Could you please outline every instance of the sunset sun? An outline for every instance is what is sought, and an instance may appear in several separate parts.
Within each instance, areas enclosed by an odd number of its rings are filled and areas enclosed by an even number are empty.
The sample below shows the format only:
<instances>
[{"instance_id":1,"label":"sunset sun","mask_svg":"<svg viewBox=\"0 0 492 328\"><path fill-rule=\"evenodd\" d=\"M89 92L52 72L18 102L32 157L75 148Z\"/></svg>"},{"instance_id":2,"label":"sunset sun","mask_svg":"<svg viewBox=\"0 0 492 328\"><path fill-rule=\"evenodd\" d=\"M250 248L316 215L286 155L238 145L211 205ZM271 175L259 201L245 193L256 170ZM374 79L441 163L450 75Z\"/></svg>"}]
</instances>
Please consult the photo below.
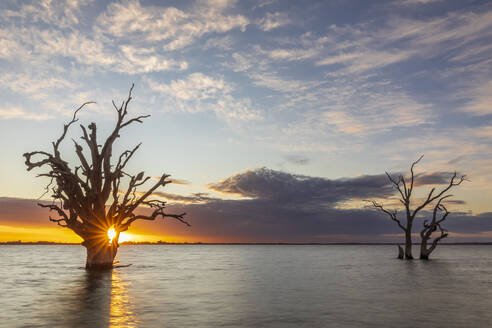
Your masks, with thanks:
<instances>
[{"instance_id":1,"label":"sunset sun","mask_svg":"<svg viewBox=\"0 0 492 328\"><path fill-rule=\"evenodd\" d=\"M107 230L108 239L109 237L109 242L111 243L113 239L116 235L116 231L115 231L114 227L110 227L108 231Z\"/></svg>"},{"instance_id":2,"label":"sunset sun","mask_svg":"<svg viewBox=\"0 0 492 328\"><path fill-rule=\"evenodd\" d=\"M121 242L134 241L138 239L138 237L130 233L122 232L120 232L118 240L118 242ZM109 241L109 243L112 243L113 239L116 237L116 229L115 231L114 226L112 226L108 229L107 234Z\"/></svg>"}]
</instances>

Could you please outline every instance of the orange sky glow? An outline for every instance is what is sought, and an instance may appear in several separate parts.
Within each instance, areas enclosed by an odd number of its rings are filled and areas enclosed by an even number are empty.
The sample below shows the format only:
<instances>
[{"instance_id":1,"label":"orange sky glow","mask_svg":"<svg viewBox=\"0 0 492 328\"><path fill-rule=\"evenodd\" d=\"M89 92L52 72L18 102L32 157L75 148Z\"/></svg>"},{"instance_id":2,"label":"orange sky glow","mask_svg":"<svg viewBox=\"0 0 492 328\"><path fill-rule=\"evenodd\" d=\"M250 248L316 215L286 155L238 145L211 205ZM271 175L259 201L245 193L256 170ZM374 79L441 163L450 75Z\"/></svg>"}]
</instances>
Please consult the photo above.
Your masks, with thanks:
<instances>
[{"instance_id":1,"label":"orange sky glow","mask_svg":"<svg viewBox=\"0 0 492 328\"><path fill-rule=\"evenodd\" d=\"M46 241L50 242L73 243L78 243L83 242L81 238L69 229L56 226L52 227L26 226L0 225L0 242L16 241L31 242ZM195 242L194 238L187 238L185 239L177 236L157 234L153 234L137 229L131 232L122 232L120 235L119 242L133 241L134 242L151 242L164 241L173 243L174 242Z\"/></svg>"}]
</instances>

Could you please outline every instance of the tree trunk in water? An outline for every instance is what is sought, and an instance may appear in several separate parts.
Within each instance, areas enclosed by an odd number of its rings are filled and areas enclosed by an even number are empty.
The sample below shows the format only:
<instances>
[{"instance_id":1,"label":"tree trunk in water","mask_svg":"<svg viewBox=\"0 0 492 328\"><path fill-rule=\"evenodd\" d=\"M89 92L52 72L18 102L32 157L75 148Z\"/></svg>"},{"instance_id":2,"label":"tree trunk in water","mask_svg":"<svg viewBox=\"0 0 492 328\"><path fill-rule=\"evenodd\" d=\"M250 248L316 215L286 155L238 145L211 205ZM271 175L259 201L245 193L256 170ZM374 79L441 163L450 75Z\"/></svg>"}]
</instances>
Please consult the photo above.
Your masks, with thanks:
<instances>
[{"instance_id":1,"label":"tree trunk in water","mask_svg":"<svg viewBox=\"0 0 492 328\"><path fill-rule=\"evenodd\" d=\"M398 246L398 259L403 259L404 257L404 252L403 248L399 245Z\"/></svg>"},{"instance_id":2,"label":"tree trunk in water","mask_svg":"<svg viewBox=\"0 0 492 328\"><path fill-rule=\"evenodd\" d=\"M114 242L110 244L109 240L105 242L91 243L84 242L87 251L86 270L103 270L112 268L113 266L114 259L117 253L117 243Z\"/></svg>"},{"instance_id":3,"label":"tree trunk in water","mask_svg":"<svg viewBox=\"0 0 492 328\"><path fill-rule=\"evenodd\" d=\"M429 260L429 256L432 251L427 249L427 242L426 240L422 240L421 244L420 257L421 260Z\"/></svg>"},{"instance_id":4,"label":"tree trunk in water","mask_svg":"<svg viewBox=\"0 0 492 328\"><path fill-rule=\"evenodd\" d=\"M409 227L405 233L405 259L409 260L412 259L413 259L412 250L411 228L411 226L410 225Z\"/></svg>"}]
</instances>

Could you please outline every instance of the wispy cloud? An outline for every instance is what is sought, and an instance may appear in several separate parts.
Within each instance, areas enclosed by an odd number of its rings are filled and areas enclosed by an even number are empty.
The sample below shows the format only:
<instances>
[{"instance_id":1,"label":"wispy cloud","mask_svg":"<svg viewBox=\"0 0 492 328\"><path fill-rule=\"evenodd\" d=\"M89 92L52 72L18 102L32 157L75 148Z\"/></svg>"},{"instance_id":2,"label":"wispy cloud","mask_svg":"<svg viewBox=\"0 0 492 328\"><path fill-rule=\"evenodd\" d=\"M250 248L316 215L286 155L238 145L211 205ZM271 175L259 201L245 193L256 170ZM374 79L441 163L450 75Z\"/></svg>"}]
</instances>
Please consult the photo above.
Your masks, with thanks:
<instances>
[{"instance_id":1,"label":"wispy cloud","mask_svg":"<svg viewBox=\"0 0 492 328\"><path fill-rule=\"evenodd\" d=\"M4 108L0 108L0 119L4 120L13 119L36 120L45 120L54 118L54 116L49 114L43 113L45 114L39 113L33 113L27 112L17 107L2 107Z\"/></svg>"},{"instance_id":2,"label":"wispy cloud","mask_svg":"<svg viewBox=\"0 0 492 328\"><path fill-rule=\"evenodd\" d=\"M69 28L80 23L79 18L82 12L82 9L93 2L94 0L83 1L75 0L69 0L65 1L36 1L32 3L23 3L18 11L10 10L3 10L3 16L12 19L19 19L23 21L27 21L36 23L40 22L51 25L56 25L62 28Z\"/></svg>"},{"instance_id":3,"label":"wispy cloud","mask_svg":"<svg viewBox=\"0 0 492 328\"><path fill-rule=\"evenodd\" d=\"M265 17L257 21L258 26L264 31L268 31L287 25L291 23L291 21L286 13L277 12L273 13L268 12Z\"/></svg>"},{"instance_id":4,"label":"wispy cloud","mask_svg":"<svg viewBox=\"0 0 492 328\"><path fill-rule=\"evenodd\" d=\"M260 113L252 107L251 101L247 98L242 98L236 99L232 94L233 87L226 83L222 77L213 77L205 75L201 73L192 73L184 79L175 80L168 84L163 84L150 79L145 80L151 90L158 92L164 95L170 96L176 106L183 111L191 112L213 111L219 118L226 119L256 120L260 118Z\"/></svg>"},{"instance_id":5,"label":"wispy cloud","mask_svg":"<svg viewBox=\"0 0 492 328\"><path fill-rule=\"evenodd\" d=\"M148 6L142 6L139 1L127 1L123 3L113 3L109 5L107 11L98 19L101 33L124 39L143 39L151 42L162 41L163 48L170 51L179 49L189 45L202 36L211 33L223 33L237 28L244 31L249 22L247 18L241 15L227 14L226 11L231 4L227 1L207 1L197 2L190 11L185 11L172 7Z\"/></svg>"},{"instance_id":6,"label":"wispy cloud","mask_svg":"<svg viewBox=\"0 0 492 328\"><path fill-rule=\"evenodd\" d=\"M63 78L53 77L47 78L43 76L26 73L6 73L0 76L0 85L9 89L12 91L34 99L44 99L48 97L48 94L54 90L71 90L75 89L75 85L71 82Z\"/></svg>"},{"instance_id":7,"label":"wispy cloud","mask_svg":"<svg viewBox=\"0 0 492 328\"><path fill-rule=\"evenodd\" d=\"M447 0L397 0L399 1L395 1L394 4L402 6L406 6L423 5L432 3L436 3L445 1Z\"/></svg>"},{"instance_id":8,"label":"wispy cloud","mask_svg":"<svg viewBox=\"0 0 492 328\"><path fill-rule=\"evenodd\" d=\"M478 116L483 115L487 115L492 114L492 80L482 83L478 85L470 91L471 99L462 109L467 112L471 113Z\"/></svg>"},{"instance_id":9,"label":"wispy cloud","mask_svg":"<svg viewBox=\"0 0 492 328\"><path fill-rule=\"evenodd\" d=\"M217 200L217 198L210 197L208 193L194 193L190 195L181 195L172 193L160 192L154 192L150 197L157 197L162 198L168 201L173 203L192 204L202 204Z\"/></svg>"},{"instance_id":10,"label":"wispy cloud","mask_svg":"<svg viewBox=\"0 0 492 328\"><path fill-rule=\"evenodd\" d=\"M308 157L300 155L285 155L284 158L290 163L297 165L307 165L310 161Z\"/></svg>"}]
</instances>

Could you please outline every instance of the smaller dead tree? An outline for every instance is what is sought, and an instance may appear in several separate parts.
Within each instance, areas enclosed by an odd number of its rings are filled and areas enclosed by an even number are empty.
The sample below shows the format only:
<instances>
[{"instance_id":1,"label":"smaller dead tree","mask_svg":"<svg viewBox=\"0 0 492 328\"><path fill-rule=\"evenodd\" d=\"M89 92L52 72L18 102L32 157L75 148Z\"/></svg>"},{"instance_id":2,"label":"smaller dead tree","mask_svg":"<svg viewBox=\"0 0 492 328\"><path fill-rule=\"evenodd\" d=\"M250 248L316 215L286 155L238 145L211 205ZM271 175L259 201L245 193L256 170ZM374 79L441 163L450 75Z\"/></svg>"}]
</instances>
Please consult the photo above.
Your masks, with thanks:
<instances>
[{"instance_id":1,"label":"smaller dead tree","mask_svg":"<svg viewBox=\"0 0 492 328\"><path fill-rule=\"evenodd\" d=\"M450 213L447 209L441 202L446 198L451 197L451 195L440 198L434 208L432 219L430 223L426 219L423 223L423 228L420 233L421 239L421 244L420 259L424 260L428 260L430 255L435 249L440 241L448 236L448 231L442 228L441 223L447 218ZM433 233L437 231L439 228L440 235L432 240L430 247L428 245ZM437 217L442 213L440 218Z\"/></svg>"},{"instance_id":2,"label":"smaller dead tree","mask_svg":"<svg viewBox=\"0 0 492 328\"><path fill-rule=\"evenodd\" d=\"M416 176L413 170L423 157L423 154L419 159L412 163L410 170L410 176L405 178L402 173L396 178L385 172L391 185L395 188L399 195L398 201L403 205L405 214L403 221L398 218L398 212L396 209L390 210L386 209L384 205L372 200L369 201L373 207L387 214L398 226L405 233L405 244L404 255L405 259L413 259L412 250L412 231L414 221L418 213L436 201L440 202L442 200L449 197L448 193L452 188L460 185L465 179L465 175L459 176L455 171L448 184L441 191L437 192L434 186L420 204L414 207L412 196L416 182Z\"/></svg>"}]
</instances>

